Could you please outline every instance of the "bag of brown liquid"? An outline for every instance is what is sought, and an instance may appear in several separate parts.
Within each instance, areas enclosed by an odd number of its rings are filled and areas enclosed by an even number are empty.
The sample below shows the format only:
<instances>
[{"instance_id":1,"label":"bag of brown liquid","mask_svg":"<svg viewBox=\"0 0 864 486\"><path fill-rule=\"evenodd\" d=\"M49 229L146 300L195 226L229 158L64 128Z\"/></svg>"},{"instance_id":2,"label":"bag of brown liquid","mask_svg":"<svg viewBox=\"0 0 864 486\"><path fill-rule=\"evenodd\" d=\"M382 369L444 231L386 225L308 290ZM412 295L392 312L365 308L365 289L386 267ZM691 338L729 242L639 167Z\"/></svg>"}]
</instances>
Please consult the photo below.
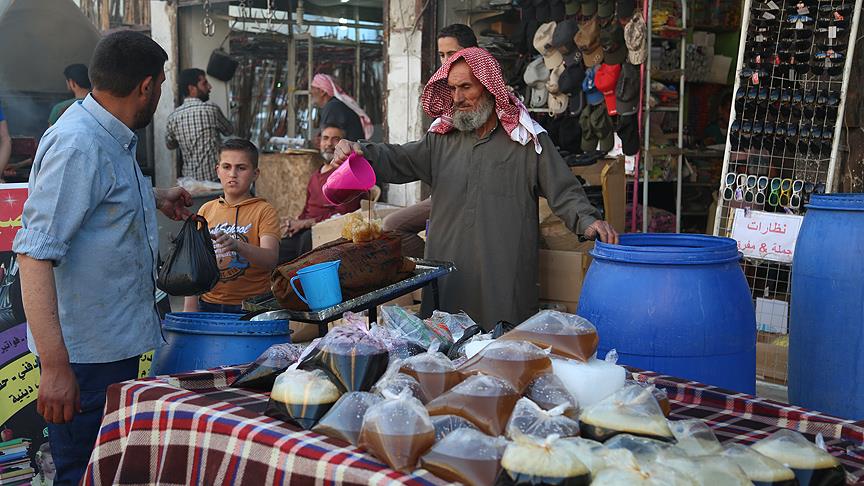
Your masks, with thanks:
<instances>
[{"instance_id":1,"label":"bag of brown liquid","mask_svg":"<svg viewBox=\"0 0 864 486\"><path fill-rule=\"evenodd\" d=\"M428 412L418 400L405 391L399 395L393 395L385 391L384 400L370 407L364 417L357 446L366 450L392 468L405 473L413 471L416 467L420 456L430 449L435 441L435 432Z\"/></svg>"},{"instance_id":2,"label":"bag of brown liquid","mask_svg":"<svg viewBox=\"0 0 864 486\"><path fill-rule=\"evenodd\" d=\"M515 405L521 395L506 381L496 377L479 374L467 378L447 392L427 404L430 415L455 415L463 417L471 422L479 429L488 435L497 436L502 435Z\"/></svg>"},{"instance_id":3,"label":"bag of brown liquid","mask_svg":"<svg viewBox=\"0 0 864 486\"><path fill-rule=\"evenodd\" d=\"M463 380L463 375L457 371L450 359L441 352L429 352L408 358L401 362L400 372L416 379L427 402L441 395Z\"/></svg>"},{"instance_id":4,"label":"bag of brown liquid","mask_svg":"<svg viewBox=\"0 0 864 486\"><path fill-rule=\"evenodd\" d=\"M470 375L480 373L498 377L507 381L521 394L538 375L552 373L552 363L546 352L531 343L523 341L508 341L496 340L485 347L477 354L463 363L458 370L464 375Z\"/></svg>"},{"instance_id":5,"label":"bag of brown liquid","mask_svg":"<svg viewBox=\"0 0 864 486\"><path fill-rule=\"evenodd\" d=\"M332 375L345 391L369 391L388 368L389 356L386 345L365 328L365 323L352 322L332 329L316 345L316 350L309 359L304 359L300 366L301 369L321 369Z\"/></svg>"},{"instance_id":6,"label":"bag of brown liquid","mask_svg":"<svg viewBox=\"0 0 864 486\"><path fill-rule=\"evenodd\" d=\"M307 371L296 369L289 369L276 378L269 400L265 415L282 420L294 422L307 430L311 429L320 418L326 414L339 398L341 394L338 388L331 380L327 374L320 370Z\"/></svg>"},{"instance_id":7,"label":"bag of brown liquid","mask_svg":"<svg viewBox=\"0 0 864 486\"><path fill-rule=\"evenodd\" d=\"M445 437L421 458L421 466L444 480L462 483L468 486L485 486L493 484L500 471L500 460L507 446L507 440L501 437L492 437L476 430L463 428L455 431Z\"/></svg>"},{"instance_id":8,"label":"bag of brown liquid","mask_svg":"<svg viewBox=\"0 0 864 486\"><path fill-rule=\"evenodd\" d=\"M542 438L552 435L557 435L561 437L574 437L579 436L579 422L562 415L570 404L562 404L547 412L527 398L522 398L517 402L507 426L507 437L512 438L519 434Z\"/></svg>"},{"instance_id":9,"label":"bag of brown liquid","mask_svg":"<svg viewBox=\"0 0 864 486\"><path fill-rule=\"evenodd\" d=\"M452 432L460 429L467 428L474 430L478 429L469 421L459 416L453 415L442 415L438 416L431 416L436 436L436 443Z\"/></svg>"},{"instance_id":10,"label":"bag of brown liquid","mask_svg":"<svg viewBox=\"0 0 864 486\"><path fill-rule=\"evenodd\" d=\"M501 337L502 340L530 342L544 349L551 348L553 354L585 362L595 355L599 339L596 328L591 322L577 315L551 310L542 310Z\"/></svg>"},{"instance_id":11,"label":"bag of brown liquid","mask_svg":"<svg viewBox=\"0 0 864 486\"><path fill-rule=\"evenodd\" d=\"M382 400L381 396L366 392L350 392L343 395L312 429L312 431L335 438L357 445L363 419L368 409Z\"/></svg>"}]
</instances>

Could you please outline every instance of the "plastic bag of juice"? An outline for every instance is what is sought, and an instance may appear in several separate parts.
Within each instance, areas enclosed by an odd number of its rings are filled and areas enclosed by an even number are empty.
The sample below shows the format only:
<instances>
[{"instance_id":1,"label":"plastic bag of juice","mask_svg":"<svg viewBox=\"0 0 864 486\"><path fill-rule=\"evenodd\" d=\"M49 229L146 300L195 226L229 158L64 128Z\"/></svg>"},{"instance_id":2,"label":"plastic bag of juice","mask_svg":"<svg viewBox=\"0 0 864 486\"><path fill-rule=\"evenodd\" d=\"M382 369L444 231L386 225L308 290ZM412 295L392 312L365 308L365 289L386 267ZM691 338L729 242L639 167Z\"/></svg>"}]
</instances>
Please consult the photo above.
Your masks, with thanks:
<instances>
[{"instance_id":1,"label":"plastic bag of juice","mask_svg":"<svg viewBox=\"0 0 864 486\"><path fill-rule=\"evenodd\" d=\"M591 472L586 465L579 460L573 444L554 435L541 439L517 434L513 442L508 445L501 461L502 471L497 485L586 485L591 484Z\"/></svg>"},{"instance_id":2,"label":"plastic bag of juice","mask_svg":"<svg viewBox=\"0 0 864 486\"><path fill-rule=\"evenodd\" d=\"M421 467L441 478L450 481L462 483L468 486L484 486L494 484L500 470L500 460L507 446L507 440L501 437L492 437L473 429L464 428L455 431L446 436L421 458Z\"/></svg>"},{"instance_id":3,"label":"plastic bag of juice","mask_svg":"<svg viewBox=\"0 0 864 486\"><path fill-rule=\"evenodd\" d=\"M586 361L595 355L599 339L596 328L591 322L577 315L550 310L542 310L500 338L504 340L528 341L544 349L551 348L553 354L582 361Z\"/></svg>"},{"instance_id":4,"label":"plastic bag of juice","mask_svg":"<svg viewBox=\"0 0 864 486\"><path fill-rule=\"evenodd\" d=\"M457 371L455 366L448 357L441 353L433 351L435 345L429 352L408 358L402 361L399 371L416 379L419 384L426 401L436 398L463 380L463 375Z\"/></svg>"},{"instance_id":5,"label":"plastic bag of juice","mask_svg":"<svg viewBox=\"0 0 864 486\"><path fill-rule=\"evenodd\" d=\"M279 419L293 422L308 430L312 428L318 420L326 414L339 398L341 394L340 390L327 374L320 370L309 371L296 369L289 369L278 376L275 381L265 415Z\"/></svg>"},{"instance_id":6,"label":"plastic bag of juice","mask_svg":"<svg viewBox=\"0 0 864 486\"><path fill-rule=\"evenodd\" d=\"M314 432L343 440L352 444L356 445L364 417L368 409L382 400L381 396L367 392L350 392L343 395L312 429Z\"/></svg>"},{"instance_id":7,"label":"plastic bag of juice","mask_svg":"<svg viewBox=\"0 0 864 486\"><path fill-rule=\"evenodd\" d=\"M389 354L386 344L372 334L362 322L350 322L344 325L332 328L316 345L316 352L300 365L300 369L320 368L331 374L345 391L368 391L385 372L389 363Z\"/></svg>"},{"instance_id":8,"label":"plastic bag of juice","mask_svg":"<svg viewBox=\"0 0 864 486\"><path fill-rule=\"evenodd\" d=\"M272 345L244 370L245 371L230 384L234 387L245 388L266 391L271 390L277 376L284 372L290 365L299 359L301 352L301 346L287 343L283 344Z\"/></svg>"},{"instance_id":9,"label":"plastic bag of juice","mask_svg":"<svg viewBox=\"0 0 864 486\"><path fill-rule=\"evenodd\" d=\"M521 398L517 403L512 413L507 426L507 436L512 439L518 433L539 438L544 438L550 435L557 435L561 437L575 437L579 435L579 423L563 415L569 404L563 404L548 411L544 410L528 398Z\"/></svg>"},{"instance_id":10,"label":"plastic bag of juice","mask_svg":"<svg viewBox=\"0 0 864 486\"><path fill-rule=\"evenodd\" d=\"M436 443L452 432L464 428L476 430L478 429L469 421L459 416L453 415L441 415L437 416L431 416L436 436Z\"/></svg>"},{"instance_id":11,"label":"plastic bag of juice","mask_svg":"<svg viewBox=\"0 0 864 486\"><path fill-rule=\"evenodd\" d=\"M666 420L657 401L649 390L638 385L626 385L613 394L583 410L580 418L582 436L603 442L616 435L624 433L672 442L673 437Z\"/></svg>"},{"instance_id":12,"label":"plastic bag of juice","mask_svg":"<svg viewBox=\"0 0 864 486\"><path fill-rule=\"evenodd\" d=\"M551 410L562 405L567 405L563 414L564 415L574 420L578 420L580 410L577 401L558 377L552 373L540 375L531 383L525 391L525 397L530 399L544 410Z\"/></svg>"},{"instance_id":13,"label":"plastic bag of juice","mask_svg":"<svg viewBox=\"0 0 864 486\"><path fill-rule=\"evenodd\" d=\"M462 382L427 404L430 415L458 415L470 421L479 429L489 435L495 436L502 435L514 407L521 396L509 383L497 377L478 374L467 378Z\"/></svg>"},{"instance_id":14,"label":"plastic bag of juice","mask_svg":"<svg viewBox=\"0 0 864 486\"><path fill-rule=\"evenodd\" d=\"M393 395L385 391L383 400L369 408L364 417L358 441L358 446L368 451L393 469L405 472L412 472L416 467L420 456L430 449L435 441L435 432L429 414L420 401L410 395L409 391L404 391L399 395Z\"/></svg>"},{"instance_id":15,"label":"plastic bag of juice","mask_svg":"<svg viewBox=\"0 0 864 486\"><path fill-rule=\"evenodd\" d=\"M523 341L506 341L496 340L486 346L476 355L469 359L459 367L459 371L466 375L481 373L498 377L507 381L521 394L537 376L552 372L552 363L546 352L531 343Z\"/></svg>"},{"instance_id":16,"label":"plastic bag of juice","mask_svg":"<svg viewBox=\"0 0 864 486\"><path fill-rule=\"evenodd\" d=\"M757 442L751 446L754 450L779 462L792 469L800 485L845 485L845 473L843 467L836 458L823 449L806 439L801 433L787 429L781 429L770 436Z\"/></svg>"}]
</instances>

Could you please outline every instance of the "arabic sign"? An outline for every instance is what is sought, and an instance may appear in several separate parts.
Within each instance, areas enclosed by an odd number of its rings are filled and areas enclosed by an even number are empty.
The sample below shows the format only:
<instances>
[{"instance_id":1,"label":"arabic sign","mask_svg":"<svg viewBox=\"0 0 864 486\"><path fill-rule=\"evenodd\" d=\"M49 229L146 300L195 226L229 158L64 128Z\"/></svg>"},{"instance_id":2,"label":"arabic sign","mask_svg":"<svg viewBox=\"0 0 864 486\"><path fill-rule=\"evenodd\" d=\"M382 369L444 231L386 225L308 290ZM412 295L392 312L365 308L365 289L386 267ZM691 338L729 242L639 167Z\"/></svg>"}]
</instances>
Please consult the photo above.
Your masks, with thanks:
<instances>
[{"instance_id":1,"label":"arabic sign","mask_svg":"<svg viewBox=\"0 0 864 486\"><path fill-rule=\"evenodd\" d=\"M735 210L734 220L731 237L738 242L738 248L745 257L762 259L786 263L791 263L794 256L795 245L803 218L802 216L756 211L746 211L740 208Z\"/></svg>"},{"instance_id":2,"label":"arabic sign","mask_svg":"<svg viewBox=\"0 0 864 486\"><path fill-rule=\"evenodd\" d=\"M21 216L23 211L23 207L27 197L27 184L2 184L0 191L0 251L10 251L12 247L12 242L16 233L22 226Z\"/></svg>"},{"instance_id":3,"label":"arabic sign","mask_svg":"<svg viewBox=\"0 0 864 486\"><path fill-rule=\"evenodd\" d=\"M0 409L0 423L5 423L14 415L31 402L35 400L38 392L40 372L35 355L28 353L0 369L0 397L4 404Z\"/></svg>"}]
</instances>

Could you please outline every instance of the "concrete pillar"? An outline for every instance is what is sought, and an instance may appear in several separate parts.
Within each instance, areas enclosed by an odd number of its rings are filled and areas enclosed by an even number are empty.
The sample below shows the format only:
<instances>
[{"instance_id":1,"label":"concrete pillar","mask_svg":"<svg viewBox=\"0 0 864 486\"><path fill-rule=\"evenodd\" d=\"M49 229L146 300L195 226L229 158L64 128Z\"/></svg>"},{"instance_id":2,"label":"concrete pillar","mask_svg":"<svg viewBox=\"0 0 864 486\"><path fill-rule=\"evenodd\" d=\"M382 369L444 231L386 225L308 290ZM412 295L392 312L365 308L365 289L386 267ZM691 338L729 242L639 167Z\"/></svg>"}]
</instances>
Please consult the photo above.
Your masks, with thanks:
<instances>
[{"instance_id":1,"label":"concrete pillar","mask_svg":"<svg viewBox=\"0 0 864 486\"><path fill-rule=\"evenodd\" d=\"M419 99L423 87L421 77L422 33L419 26L415 31L414 27L418 12L418 3L413 0L390 0L387 14L389 25L389 41L387 53L389 71L387 75L387 119L389 138L389 143L403 143L419 139L423 136L422 110ZM388 203L406 206L420 201L420 182L401 185L389 185Z\"/></svg>"},{"instance_id":2,"label":"concrete pillar","mask_svg":"<svg viewBox=\"0 0 864 486\"><path fill-rule=\"evenodd\" d=\"M167 2L163 0L151 0L151 37L167 51L169 59L165 66L165 73L166 79L162 86L162 95L153 119L155 183L157 187L172 187L175 183L177 174L175 154L165 146L165 138L168 115L173 111L175 107L178 66L177 31L177 8L175 2Z\"/></svg>"}]
</instances>

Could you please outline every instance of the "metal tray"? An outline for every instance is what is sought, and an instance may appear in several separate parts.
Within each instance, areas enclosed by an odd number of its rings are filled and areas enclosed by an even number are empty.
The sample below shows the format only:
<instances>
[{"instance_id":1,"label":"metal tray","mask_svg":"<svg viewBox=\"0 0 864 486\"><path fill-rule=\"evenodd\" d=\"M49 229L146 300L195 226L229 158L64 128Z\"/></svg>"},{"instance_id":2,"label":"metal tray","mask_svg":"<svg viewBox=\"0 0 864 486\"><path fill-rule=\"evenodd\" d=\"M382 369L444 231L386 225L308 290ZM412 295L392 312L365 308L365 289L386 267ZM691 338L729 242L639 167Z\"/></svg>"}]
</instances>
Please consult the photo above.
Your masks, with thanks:
<instances>
[{"instance_id":1,"label":"metal tray","mask_svg":"<svg viewBox=\"0 0 864 486\"><path fill-rule=\"evenodd\" d=\"M291 320L310 323L325 323L341 318L345 312L353 312L370 309L421 288L433 281L456 270L454 263L411 258L416 264L413 276L386 287L343 302L337 305L317 311L301 311L285 310L287 317ZM251 298L243 302L243 309L250 312L262 311L283 310L272 294L262 296Z\"/></svg>"}]
</instances>

